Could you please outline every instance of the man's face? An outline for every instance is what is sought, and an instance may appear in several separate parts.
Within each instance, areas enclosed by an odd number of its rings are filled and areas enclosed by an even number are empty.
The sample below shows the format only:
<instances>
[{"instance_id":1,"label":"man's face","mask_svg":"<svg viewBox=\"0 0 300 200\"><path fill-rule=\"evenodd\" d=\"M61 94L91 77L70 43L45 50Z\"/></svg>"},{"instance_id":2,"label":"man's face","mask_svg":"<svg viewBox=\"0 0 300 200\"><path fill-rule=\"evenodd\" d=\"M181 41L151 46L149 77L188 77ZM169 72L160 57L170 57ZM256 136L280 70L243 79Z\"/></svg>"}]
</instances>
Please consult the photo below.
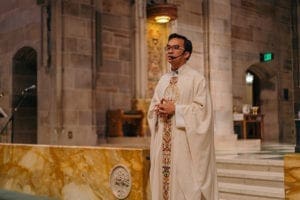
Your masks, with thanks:
<instances>
[{"instance_id":1,"label":"man's face","mask_svg":"<svg viewBox=\"0 0 300 200\"><path fill-rule=\"evenodd\" d=\"M185 64L187 57L188 59L189 53L185 51L184 46L184 40L179 38L172 38L168 43L166 47L166 51L167 61L171 64L172 70L174 70L178 69L181 65Z\"/></svg>"}]
</instances>

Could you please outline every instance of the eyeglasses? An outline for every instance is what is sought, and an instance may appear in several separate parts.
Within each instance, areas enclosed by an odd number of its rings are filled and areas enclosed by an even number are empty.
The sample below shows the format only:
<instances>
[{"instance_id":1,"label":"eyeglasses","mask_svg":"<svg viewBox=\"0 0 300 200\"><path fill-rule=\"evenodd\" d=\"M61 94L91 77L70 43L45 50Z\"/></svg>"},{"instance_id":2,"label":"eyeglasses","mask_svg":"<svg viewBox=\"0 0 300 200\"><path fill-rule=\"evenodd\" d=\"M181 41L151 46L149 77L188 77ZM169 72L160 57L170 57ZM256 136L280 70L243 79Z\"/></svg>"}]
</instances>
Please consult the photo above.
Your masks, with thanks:
<instances>
[{"instance_id":1,"label":"eyeglasses","mask_svg":"<svg viewBox=\"0 0 300 200\"><path fill-rule=\"evenodd\" d=\"M172 45L174 46L167 45L164 49L166 50L164 51L177 50L184 50L182 51L186 50L184 48L179 46L180 45Z\"/></svg>"}]
</instances>

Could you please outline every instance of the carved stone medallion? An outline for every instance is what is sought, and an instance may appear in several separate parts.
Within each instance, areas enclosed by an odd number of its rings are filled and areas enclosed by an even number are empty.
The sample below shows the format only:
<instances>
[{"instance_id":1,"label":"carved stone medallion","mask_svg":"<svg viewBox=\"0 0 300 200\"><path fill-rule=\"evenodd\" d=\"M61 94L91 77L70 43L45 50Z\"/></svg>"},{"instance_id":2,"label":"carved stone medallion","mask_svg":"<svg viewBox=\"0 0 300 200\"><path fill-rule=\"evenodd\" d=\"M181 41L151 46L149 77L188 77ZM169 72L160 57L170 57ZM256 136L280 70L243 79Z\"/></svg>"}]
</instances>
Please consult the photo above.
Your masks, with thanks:
<instances>
[{"instance_id":1,"label":"carved stone medallion","mask_svg":"<svg viewBox=\"0 0 300 200\"><path fill-rule=\"evenodd\" d=\"M114 195L117 199L125 199L129 194L130 193L132 184L130 170L129 172L128 168L122 165L115 165L111 171L110 176L110 186L112 191Z\"/></svg>"}]
</instances>

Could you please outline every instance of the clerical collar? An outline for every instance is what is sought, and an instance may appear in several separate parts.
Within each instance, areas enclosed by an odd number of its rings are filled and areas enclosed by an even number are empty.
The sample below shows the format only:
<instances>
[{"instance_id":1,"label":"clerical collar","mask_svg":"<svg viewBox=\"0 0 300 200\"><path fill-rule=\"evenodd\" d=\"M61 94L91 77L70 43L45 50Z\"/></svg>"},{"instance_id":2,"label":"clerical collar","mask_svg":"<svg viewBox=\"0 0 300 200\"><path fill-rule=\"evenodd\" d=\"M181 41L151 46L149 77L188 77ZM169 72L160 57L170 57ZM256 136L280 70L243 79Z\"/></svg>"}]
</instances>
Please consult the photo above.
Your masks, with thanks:
<instances>
[{"instance_id":1,"label":"clerical collar","mask_svg":"<svg viewBox=\"0 0 300 200\"><path fill-rule=\"evenodd\" d=\"M170 69L172 70L170 71L172 75L176 76L174 75L178 76L176 75L181 74L186 66L186 64L183 65L175 70Z\"/></svg>"},{"instance_id":2,"label":"clerical collar","mask_svg":"<svg viewBox=\"0 0 300 200\"><path fill-rule=\"evenodd\" d=\"M178 69L176 70L171 70L171 73L174 75L178 75Z\"/></svg>"}]
</instances>

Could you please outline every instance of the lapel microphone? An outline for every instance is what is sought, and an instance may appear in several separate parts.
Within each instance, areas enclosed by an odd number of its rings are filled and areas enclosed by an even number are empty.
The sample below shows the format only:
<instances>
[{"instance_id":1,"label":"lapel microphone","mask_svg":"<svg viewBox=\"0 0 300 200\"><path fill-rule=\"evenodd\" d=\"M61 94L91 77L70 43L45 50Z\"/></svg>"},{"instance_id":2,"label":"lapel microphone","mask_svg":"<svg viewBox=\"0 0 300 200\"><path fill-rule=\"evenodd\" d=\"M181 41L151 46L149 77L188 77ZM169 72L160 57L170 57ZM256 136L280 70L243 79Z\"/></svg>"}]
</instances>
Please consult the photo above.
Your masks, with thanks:
<instances>
[{"instance_id":1,"label":"lapel microphone","mask_svg":"<svg viewBox=\"0 0 300 200\"><path fill-rule=\"evenodd\" d=\"M177 58L182 56L185 52L184 50L180 55L176 56L170 56L170 57L172 60L177 59Z\"/></svg>"}]
</instances>

